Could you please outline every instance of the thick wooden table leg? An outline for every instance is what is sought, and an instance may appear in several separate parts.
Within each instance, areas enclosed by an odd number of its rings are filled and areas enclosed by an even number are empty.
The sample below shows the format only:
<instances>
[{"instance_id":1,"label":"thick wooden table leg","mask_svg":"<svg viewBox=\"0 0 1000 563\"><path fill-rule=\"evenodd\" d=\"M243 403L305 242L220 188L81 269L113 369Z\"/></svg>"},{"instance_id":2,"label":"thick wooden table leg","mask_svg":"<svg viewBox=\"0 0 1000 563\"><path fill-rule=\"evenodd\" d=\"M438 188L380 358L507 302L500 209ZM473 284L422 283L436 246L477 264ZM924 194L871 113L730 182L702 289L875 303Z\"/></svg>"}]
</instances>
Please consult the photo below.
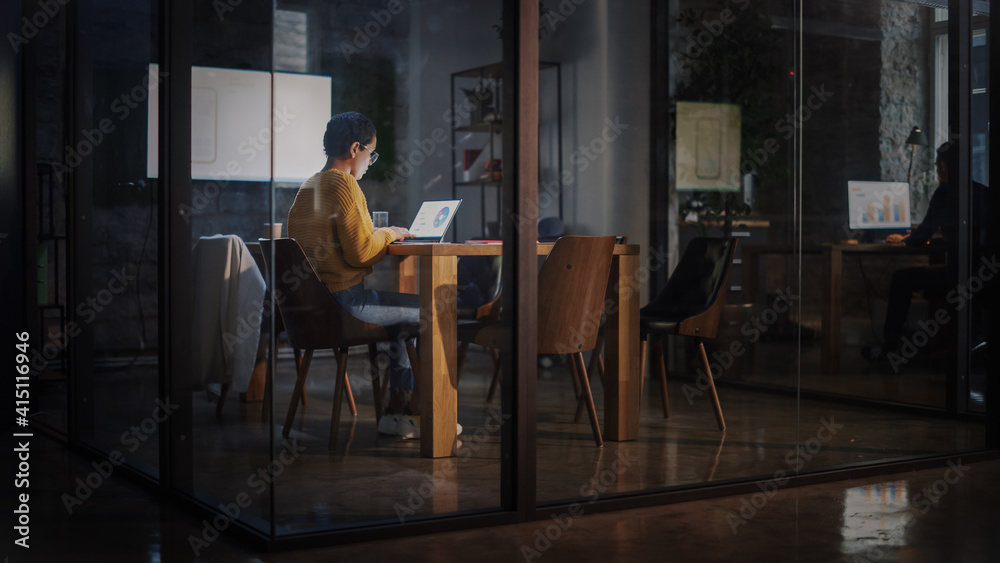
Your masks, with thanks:
<instances>
[{"instance_id":1,"label":"thick wooden table leg","mask_svg":"<svg viewBox=\"0 0 1000 563\"><path fill-rule=\"evenodd\" d=\"M421 452L424 456L435 458L451 456L456 438L457 408L457 304L456 295L457 273L457 256L421 256L419 260L419 290L421 306L420 351L420 376L418 380L420 390Z\"/></svg>"},{"instance_id":2,"label":"thick wooden table leg","mask_svg":"<svg viewBox=\"0 0 1000 563\"><path fill-rule=\"evenodd\" d=\"M418 290L417 272L418 262L417 257L411 256L406 256L401 259L399 265L399 293L417 294Z\"/></svg>"},{"instance_id":3,"label":"thick wooden table leg","mask_svg":"<svg viewBox=\"0 0 1000 563\"><path fill-rule=\"evenodd\" d=\"M605 327L605 388L604 393L606 429L604 435L606 439L614 441L634 440L638 438L639 426L639 409L641 378L639 371L639 255L616 255L613 259L609 283L613 284L612 299L607 315Z\"/></svg>"}]
</instances>

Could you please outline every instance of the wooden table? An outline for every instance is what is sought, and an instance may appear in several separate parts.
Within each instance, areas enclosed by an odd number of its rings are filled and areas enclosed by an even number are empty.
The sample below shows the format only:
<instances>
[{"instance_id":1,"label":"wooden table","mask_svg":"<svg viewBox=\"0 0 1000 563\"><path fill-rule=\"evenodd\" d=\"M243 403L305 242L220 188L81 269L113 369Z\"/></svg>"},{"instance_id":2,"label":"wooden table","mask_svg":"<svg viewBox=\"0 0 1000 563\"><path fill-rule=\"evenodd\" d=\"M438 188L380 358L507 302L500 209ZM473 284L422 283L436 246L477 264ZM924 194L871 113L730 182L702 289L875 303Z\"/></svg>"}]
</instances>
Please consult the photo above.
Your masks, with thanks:
<instances>
[{"instance_id":1,"label":"wooden table","mask_svg":"<svg viewBox=\"0 0 1000 563\"><path fill-rule=\"evenodd\" d=\"M821 365L824 373L838 373L840 368L841 342L842 293L842 270L844 254L879 255L928 255L934 247L928 246L914 247L903 245L881 243L871 244L840 244L806 245L801 247L802 253L821 253L823 262L821 313ZM798 247L791 245L749 245L742 248L743 286L745 293L756 305L757 301L759 266L759 256L763 254L793 254L798 252Z\"/></svg>"},{"instance_id":2,"label":"wooden table","mask_svg":"<svg viewBox=\"0 0 1000 563\"><path fill-rule=\"evenodd\" d=\"M389 245L387 254L408 257L400 263L400 291L420 293L421 312L420 346L421 454L434 458L452 456L456 434L457 410L457 261L459 256L497 256L503 254L500 244L428 244ZM611 301L607 310L605 329L605 439L616 441L634 440L638 437L640 388L639 357L639 245L616 245L609 282ZM538 256L547 255L553 244L538 244Z\"/></svg>"}]
</instances>

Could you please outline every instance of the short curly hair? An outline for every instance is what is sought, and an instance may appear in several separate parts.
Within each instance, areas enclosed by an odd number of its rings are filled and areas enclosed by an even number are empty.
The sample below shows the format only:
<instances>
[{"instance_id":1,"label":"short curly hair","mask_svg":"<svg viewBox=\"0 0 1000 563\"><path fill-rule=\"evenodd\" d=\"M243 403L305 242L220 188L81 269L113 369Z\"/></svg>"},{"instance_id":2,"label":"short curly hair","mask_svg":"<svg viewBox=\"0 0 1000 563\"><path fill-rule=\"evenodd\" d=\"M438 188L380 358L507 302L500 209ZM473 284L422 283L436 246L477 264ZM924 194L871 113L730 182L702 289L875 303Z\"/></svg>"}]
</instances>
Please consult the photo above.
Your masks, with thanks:
<instances>
[{"instance_id":1,"label":"short curly hair","mask_svg":"<svg viewBox=\"0 0 1000 563\"><path fill-rule=\"evenodd\" d=\"M947 163L950 159L957 157L958 147L958 139L954 139L944 143L937 148L936 153L936 161L942 161Z\"/></svg>"},{"instance_id":2,"label":"short curly hair","mask_svg":"<svg viewBox=\"0 0 1000 563\"><path fill-rule=\"evenodd\" d=\"M345 112L333 116L329 121L323 139L324 150L327 156L338 157L345 155L355 141L363 145L367 145L372 142L376 134L375 126L369 118L357 112Z\"/></svg>"}]
</instances>

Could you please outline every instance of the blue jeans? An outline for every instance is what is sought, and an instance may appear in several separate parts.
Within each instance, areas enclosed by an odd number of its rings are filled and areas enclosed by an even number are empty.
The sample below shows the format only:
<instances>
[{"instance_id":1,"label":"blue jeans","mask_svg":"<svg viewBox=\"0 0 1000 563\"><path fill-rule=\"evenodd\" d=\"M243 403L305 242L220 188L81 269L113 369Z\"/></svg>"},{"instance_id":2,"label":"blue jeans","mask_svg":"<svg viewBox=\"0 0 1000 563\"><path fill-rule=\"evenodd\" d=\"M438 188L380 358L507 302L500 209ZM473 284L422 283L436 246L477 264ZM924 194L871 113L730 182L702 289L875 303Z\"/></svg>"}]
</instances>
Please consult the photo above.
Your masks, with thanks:
<instances>
[{"instance_id":1,"label":"blue jeans","mask_svg":"<svg viewBox=\"0 0 1000 563\"><path fill-rule=\"evenodd\" d=\"M386 326L407 323L417 324L420 320L419 297L415 295L365 289L363 282L349 288L332 293L333 297L345 311L365 322ZM395 342L378 343L379 351L388 355L390 359L390 376L389 383L390 389L398 389L404 391L411 391L416 389L412 370L406 348L408 341L413 342L416 335L403 332L398 335Z\"/></svg>"}]
</instances>

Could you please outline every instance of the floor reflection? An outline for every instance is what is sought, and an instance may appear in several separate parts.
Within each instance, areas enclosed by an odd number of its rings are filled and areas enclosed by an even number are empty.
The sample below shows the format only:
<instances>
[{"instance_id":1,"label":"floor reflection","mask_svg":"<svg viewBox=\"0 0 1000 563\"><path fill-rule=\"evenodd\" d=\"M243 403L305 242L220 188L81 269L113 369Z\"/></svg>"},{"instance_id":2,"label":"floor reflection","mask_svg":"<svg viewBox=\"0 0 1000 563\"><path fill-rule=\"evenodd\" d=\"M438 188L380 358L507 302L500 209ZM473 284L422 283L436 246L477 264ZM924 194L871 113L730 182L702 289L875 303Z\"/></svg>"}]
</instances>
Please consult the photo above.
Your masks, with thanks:
<instances>
[{"instance_id":1,"label":"floor reflection","mask_svg":"<svg viewBox=\"0 0 1000 563\"><path fill-rule=\"evenodd\" d=\"M865 554L874 548L899 547L907 544L907 526L912 520L907 480L866 485L845 490L844 497L842 534L843 538L843 554Z\"/></svg>"},{"instance_id":2,"label":"floor reflection","mask_svg":"<svg viewBox=\"0 0 1000 563\"><path fill-rule=\"evenodd\" d=\"M875 461L902 459L983 447L985 432L981 423L809 400L735 387L724 377L718 389L729 429L718 432L707 397L684 393L691 381L677 376L670 378L671 418L663 419L657 382L648 382L643 397L639 439L632 442L606 442L604 448L595 448L587 420L575 421L576 405L567 365L540 370L537 382L537 496L540 502L589 500L639 491L751 478L760 479ZM377 434L371 391L364 377L364 354L352 355L349 367L359 414L355 419L344 409L337 452L327 451L335 368L332 355L316 354L307 384L309 400L296 417L289 446L301 454L282 466L275 482L275 523L280 533L301 532L371 522L406 522L446 512L487 510L500 506L500 431L503 423L498 398L486 403L493 363L488 353L473 350L469 355L459 390L459 421L464 428L451 458L432 460L419 456L419 441ZM254 500L244 513L265 523L271 511L269 491L258 495L247 479L273 462L268 452L273 439L278 443L294 380L292 353L283 347L279 357L274 400L274 434L260 403L246 403L232 396L219 416L207 394L194 393L192 486L211 506L249 493ZM155 389L156 369L100 378L95 394L102 405L116 405L102 414L97 444L117 444L121 433L150 415L152 407L135 395L138 388ZM865 500L906 499L905 487L887 488L850 496L851 510L844 512L845 542L855 545L897 529L891 522L861 520ZM845 395L880 386L911 387L931 396L933 385L919 379L841 374L822 381ZM766 380L765 369L787 369L791 357L759 345L753 376ZM603 388L595 376L592 386L602 421Z\"/></svg>"}]
</instances>

